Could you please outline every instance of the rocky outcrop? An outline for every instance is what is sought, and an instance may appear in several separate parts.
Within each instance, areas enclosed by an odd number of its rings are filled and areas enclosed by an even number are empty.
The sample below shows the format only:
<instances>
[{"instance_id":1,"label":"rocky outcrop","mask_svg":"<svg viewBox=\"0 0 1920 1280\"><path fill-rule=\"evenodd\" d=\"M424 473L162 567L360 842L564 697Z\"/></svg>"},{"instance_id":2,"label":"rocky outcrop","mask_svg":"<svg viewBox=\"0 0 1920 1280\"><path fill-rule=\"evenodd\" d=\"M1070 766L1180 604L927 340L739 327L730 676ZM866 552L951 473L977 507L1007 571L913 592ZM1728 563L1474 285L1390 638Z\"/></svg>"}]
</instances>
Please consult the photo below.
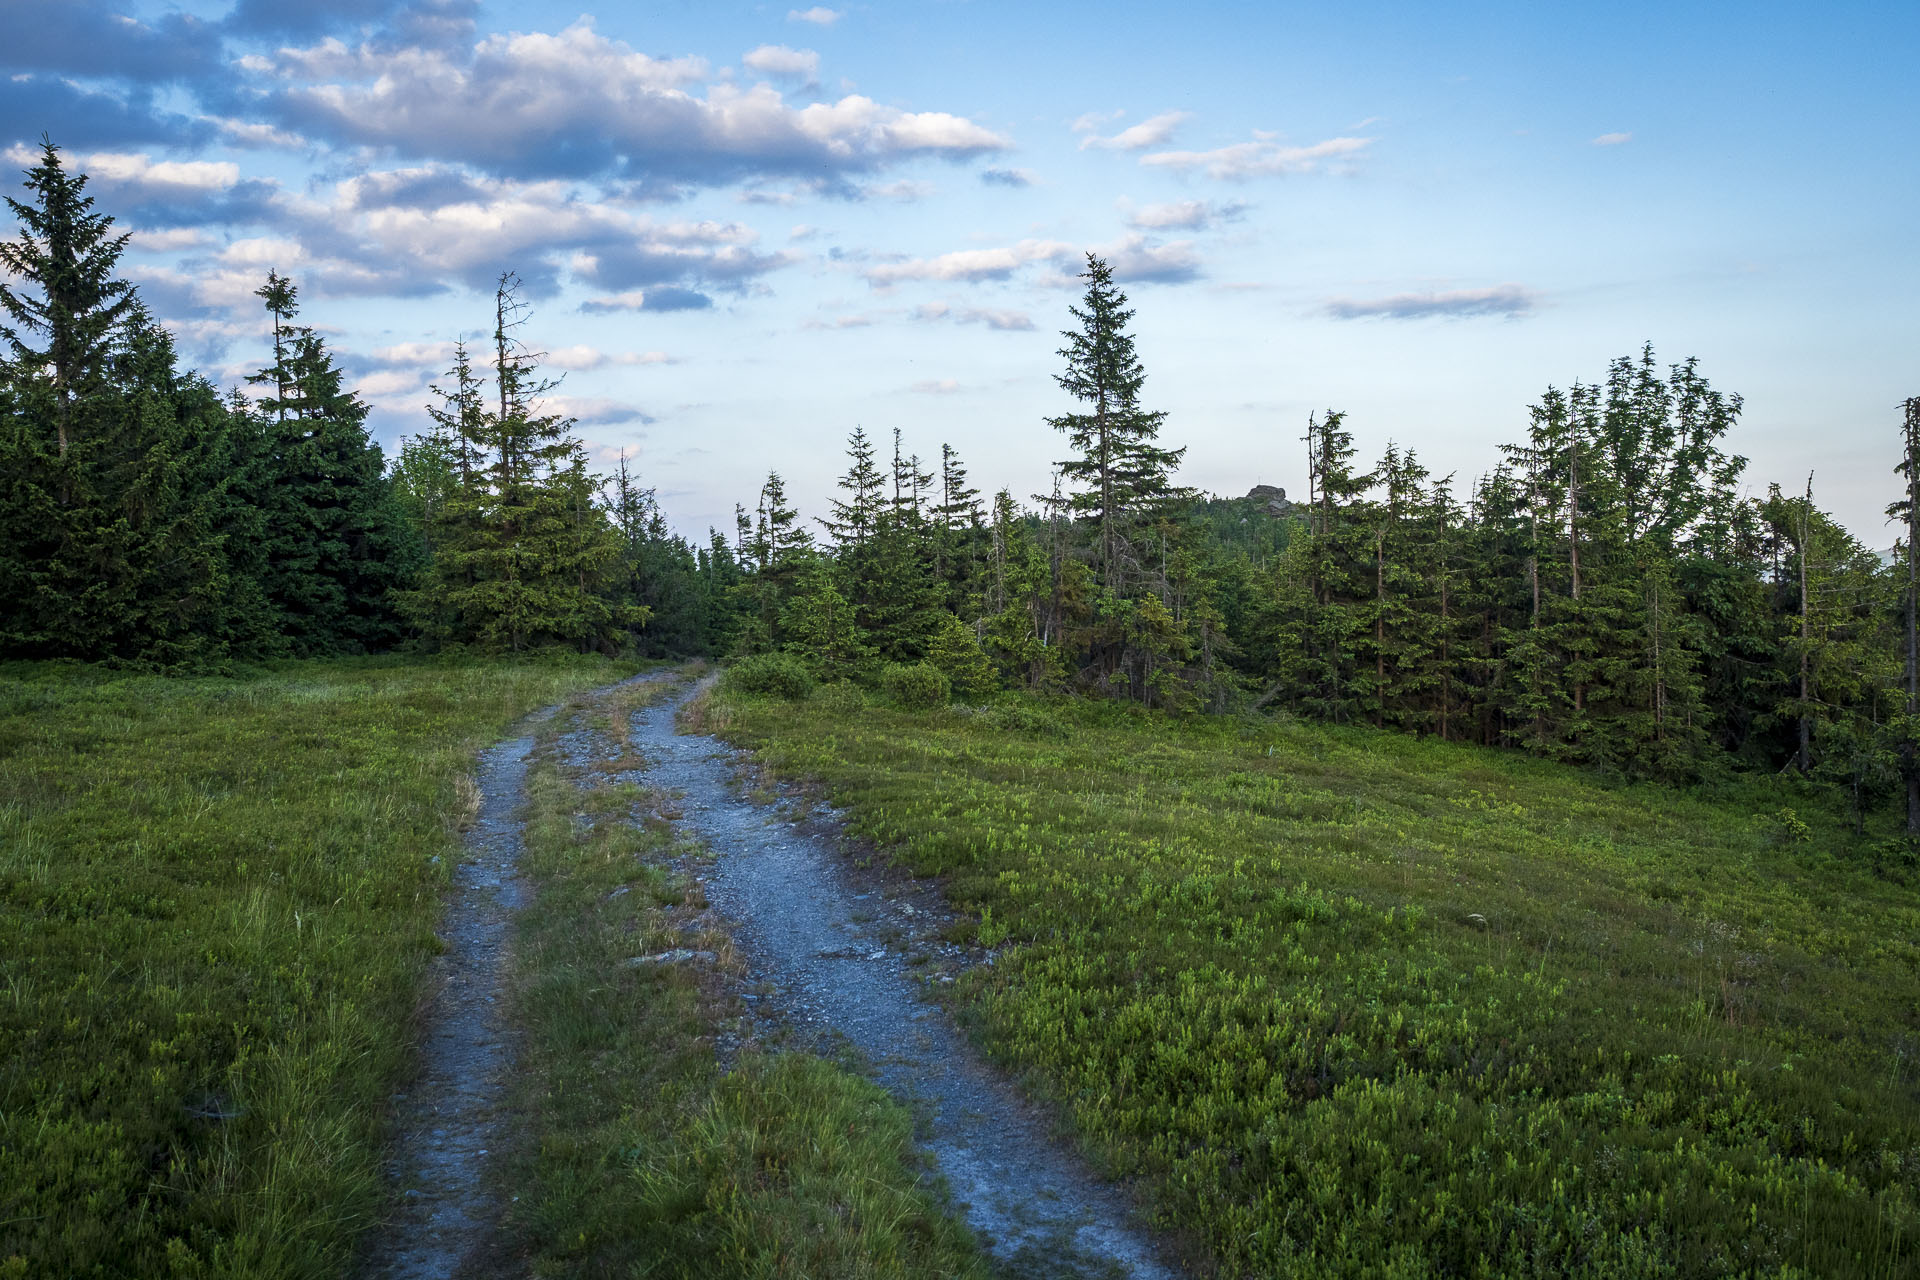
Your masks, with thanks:
<instances>
[{"instance_id":1,"label":"rocky outcrop","mask_svg":"<svg viewBox=\"0 0 1920 1280\"><path fill-rule=\"evenodd\" d=\"M1260 484L1253 487L1245 498L1263 508L1267 513L1276 518L1288 516L1293 511L1293 505L1288 499L1284 489L1275 486Z\"/></svg>"}]
</instances>

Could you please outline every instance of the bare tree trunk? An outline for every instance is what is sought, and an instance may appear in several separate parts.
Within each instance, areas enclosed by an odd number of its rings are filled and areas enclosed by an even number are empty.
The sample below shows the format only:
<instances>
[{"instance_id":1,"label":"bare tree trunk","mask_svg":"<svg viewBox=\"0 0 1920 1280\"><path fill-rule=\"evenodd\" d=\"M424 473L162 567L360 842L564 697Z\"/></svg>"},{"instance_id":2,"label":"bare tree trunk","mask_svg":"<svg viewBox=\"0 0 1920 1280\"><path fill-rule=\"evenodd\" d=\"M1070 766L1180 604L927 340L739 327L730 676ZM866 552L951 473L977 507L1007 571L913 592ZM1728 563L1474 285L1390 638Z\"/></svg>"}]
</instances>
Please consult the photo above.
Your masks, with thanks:
<instances>
[{"instance_id":1,"label":"bare tree trunk","mask_svg":"<svg viewBox=\"0 0 1920 1280\"><path fill-rule=\"evenodd\" d=\"M1376 706L1375 719L1376 727L1384 727L1384 713L1386 698L1386 691L1384 667L1384 608L1386 597L1384 582L1384 541L1385 531L1383 527L1376 533L1376 618L1375 631L1376 653Z\"/></svg>"},{"instance_id":2,"label":"bare tree trunk","mask_svg":"<svg viewBox=\"0 0 1920 1280\"><path fill-rule=\"evenodd\" d=\"M1916 613L1920 608L1920 559L1916 552L1916 536L1920 534L1920 397L1908 399L1903 403L1908 487L1907 502L1907 556L1909 575L1907 598L1905 675L1907 690L1906 710L1908 721L1902 735L1900 750L1901 767L1906 789L1906 831L1909 836L1920 836L1920 762L1916 761L1914 719L1920 712L1920 639L1917 635Z\"/></svg>"},{"instance_id":3,"label":"bare tree trunk","mask_svg":"<svg viewBox=\"0 0 1920 1280\"><path fill-rule=\"evenodd\" d=\"M1810 679L1810 637L1808 559L1809 555L1810 516L1812 505L1810 473L1801 518L1799 557L1800 629L1799 686L1800 712L1798 726L1798 766L1803 774L1810 771L1811 718L1808 711L1811 704Z\"/></svg>"}]
</instances>

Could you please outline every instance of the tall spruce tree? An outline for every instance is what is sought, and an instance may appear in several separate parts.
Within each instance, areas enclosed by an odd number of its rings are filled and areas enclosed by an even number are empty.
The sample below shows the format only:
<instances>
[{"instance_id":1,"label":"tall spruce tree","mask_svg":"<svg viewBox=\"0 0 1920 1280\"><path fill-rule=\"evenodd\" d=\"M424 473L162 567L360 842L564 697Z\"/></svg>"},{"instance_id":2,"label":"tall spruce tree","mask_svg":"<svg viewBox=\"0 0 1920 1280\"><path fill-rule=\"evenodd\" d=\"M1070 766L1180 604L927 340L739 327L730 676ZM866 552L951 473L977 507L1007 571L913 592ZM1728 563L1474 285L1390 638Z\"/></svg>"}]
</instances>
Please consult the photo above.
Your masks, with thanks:
<instances>
[{"instance_id":1,"label":"tall spruce tree","mask_svg":"<svg viewBox=\"0 0 1920 1280\"><path fill-rule=\"evenodd\" d=\"M256 478L264 525L264 587L291 651L301 656L388 648L403 635L398 596L422 566L424 551L386 472L382 450L366 431L367 406L344 386L343 371L312 328L288 324L297 310L296 289L290 281L273 273L259 292L272 318L275 361L251 379L270 391L258 403L264 417L266 465Z\"/></svg>"},{"instance_id":2,"label":"tall spruce tree","mask_svg":"<svg viewBox=\"0 0 1920 1280\"><path fill-rule=\"evenodd\" d=\"M616 648L646 616L640 606L619 597L620 540L598 498L599 482L588 472L584 445L572 434L573 419L543 410L542 399L555 385L539 373L539 357L518 336L528 317L516 276L507 271L497 280L492 333L494 393L490 407L463 348L459 351L437 414L454 433L459 486L433 531L435 555L430 584L410 600L413 617L436 624L440 641L515 651L558 644L583 650Z\"/></svg>"},{"instance_id":3,"label":"tall spruce tree","mask_svg":"<svg viewBox=\"0 0 1920 1280\"><path fill-rule=\"evenodd\" d=\"M246 616L255 594L231 572L225 538L243 523L230 487L242 441L218 396L203 378L178 373L173 344L114 272L126 240L84 192L86 176L66 170L57 147L45 141L39 163L25 175L29 199L7 201L21 224L18 239L0 244L0 262L13 278L0 286L8 348L0 409L0 651L22 656L100 658L173 667L217 659L258 635L259 618Z\"/></svg>"},{"instance_id":4,"label":"tall spruce tree","mask_svg":"<svg viewBox=\"0 0 1920 1280\"><path fill-rule=\"evenodd\" d=\"M1186 450L1160 448L1156 443L1166 412L1142 409L1139 396L1146 377L1127 326L1134 313L1126 308L1126 295L1115 286L1110 265L1090 252L1081 278L1087 281L1081 305L1069 309L1077 325L1061 332L1066 344L1058 351L1067 367L1054 381L1086 410L1048 418L1049 425L1067 435L1077 455L1059 464L1062 475L1079 487L1068 497L1068 510L1090 530L1091 560L1097 581L1110 593L1122 597L1144 571L1141 534L1178 494L1171 479Z\"/></svg>"}]
</instances>

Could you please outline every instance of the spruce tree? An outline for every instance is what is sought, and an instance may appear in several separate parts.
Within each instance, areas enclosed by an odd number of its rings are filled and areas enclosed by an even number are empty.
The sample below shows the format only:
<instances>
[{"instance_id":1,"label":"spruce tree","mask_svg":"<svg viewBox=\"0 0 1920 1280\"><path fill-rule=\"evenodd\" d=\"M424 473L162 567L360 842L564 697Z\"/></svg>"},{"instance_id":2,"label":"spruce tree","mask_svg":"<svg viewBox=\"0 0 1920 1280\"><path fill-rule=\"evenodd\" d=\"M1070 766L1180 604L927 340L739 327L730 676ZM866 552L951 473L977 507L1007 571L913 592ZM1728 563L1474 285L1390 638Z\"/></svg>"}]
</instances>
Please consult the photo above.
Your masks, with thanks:
<instances>
[{"instance_id":1,"label":"spruce tree","mask_svg":"<svg viewBox=\"0 0 1920 1280\"><path fill-rule=\"evenodd\" d=\"M1905 526L1901 549L1902 599L1902 636L1904 711L1896 736L1900 772L1905 794L1905 830L1909 838L1920 837L1920 748L1915 741L1920 738L1920 548L1920 416L1920 396L1903 401L1902 456L1895 469L1905 482L1904 497L1887 508L1888 518L1899 519Z\"/></svg>"},{"instance_id":2,"label":"spruce tree","mask_svg":"<svg viewBox=\"0 0 1920 1280\"><path fill-rule=\"evenodd\" d=\"M22 225L17 240L0 244L0 264L14 277L0 286L10 358L0 386L0 652L32 657L64 656L166 666L196 665L253 646L260 629L250 582L232 572L225 541L246 525L231 486L244 461L245 435L205 379L179 373L173 344L114 271L126 241L85 194L86 176L65 170L58 149L46 141L39 164L27 173L28 201L7 201Z\"/></svg>"},{"instance_id":3,"label":"spruce tree","mask_svg":"<svg viewBox=\"0 0 1920 1280\"><path fill-rule=\"evenodd\" d=\"M64 463L77 436L84 431L85 402L102 388L116 332L135 310L133 287L113 274L131 234L111 235L112 217L93 211L93 199L84 194L87 176L65 170L57 147L43 136L40 163L25 174L31 201L5 200L22 227L16 241L0 242L0 265L19 281L0 284L0 303L10 321L0 329L11 350L14 365L50 398L55 459Z\"/></svg>"},{"instance_id":4,"label":"spruce tree","mask_svg":"<svg viewBox=\"0 0 1920 1280\"><path fill-rule=\"evenodd\" d=\"M435 558L429 586L409 599L412 616L435 623L437 640L513 651L558 644L583 650L615 648L646 620L642 607L620 597L620 540L598 499L600 483L587 469L585 447L572 433L573 419L542 410L541 399L555 385L539 375L539 358L518 336L528 317L516 277L509 271L496 284L492 367L495 393L489 406L463 347L458 352L436 418L452 435L459 483L434 531Z\"/></svg>"},{"instance_id":5,"label":"spruce tree","mask_svg":"<svg viewBox=\"0 0 1920 1280\"><path fill-rule=\"evenodd\" d=\"M1066 434L1077 455L1059 464L1062 475L1080 487L1067 499L1070 512L1088 527L1092 539L1091 558L1097 581L1110 593L1121 597L1143 572L1139 535L1177 494L1171 478L1186 450L1159 448L1156 443L1166 412L1143 410L1138 399L1146 376L1126 324L1133 317L1106 261L1089 252L1083 277L1087 282L1081 306L1069 308L1077 326L1061 333L1066 343L1057 353L1066 361L1066 372L1055 376L1056 384L1087 409L1047 419L1050 426Z\"/></svg>"},{"instance_id":6,"label":"spruce tree","mask_svg":"<svg viewBox=\"0 0 1920 1280\"><path fill-rule=\"evenodd\" d=\"M422 566L424 552L386 473L382 451L366 431L367 406L344 387L344 374L316 331L287 324L297 309L295 286L275 273L258 293L272 315L276 360L251 378L271 390L258 404L264 416L266 465L258 495L264 521L264 590L280 616L280 625L291 652L302 656L388 648L402 637L398 595Z\"/></svg>"}]
</instances>

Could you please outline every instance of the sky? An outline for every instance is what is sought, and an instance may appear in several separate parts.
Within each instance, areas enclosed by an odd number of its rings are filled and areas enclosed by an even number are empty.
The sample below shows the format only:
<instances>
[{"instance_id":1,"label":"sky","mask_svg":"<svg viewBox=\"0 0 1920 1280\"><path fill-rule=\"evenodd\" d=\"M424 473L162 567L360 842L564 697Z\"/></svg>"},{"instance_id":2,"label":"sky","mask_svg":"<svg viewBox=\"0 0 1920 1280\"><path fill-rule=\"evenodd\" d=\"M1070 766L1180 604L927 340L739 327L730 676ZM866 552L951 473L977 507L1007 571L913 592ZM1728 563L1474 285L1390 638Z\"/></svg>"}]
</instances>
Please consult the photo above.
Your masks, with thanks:
<instances>
[{"instance_id":1,"label":"sky","mask_svg":"<svg viewBox=\"0 0 1920 1280\"><path fill-rule=\"evenodd\" d=\"M1045 421L1074 407L1054 382L1086 252L1107 258L1132 305L1147 408L1167 411L1162 444L1187 448L1181 481L1223 495L1263 483L1304 490L1303 432L1309 412L1342 409L1365 459L1396 441L1466 490L1526 428L1528 405L1651 344L1661 364L1687 359L1746 407L1725 447L1749 458L1748 488L1804 486L1870 545L1889 545L1901 400L1919 394L1920 94L1907 64L1920 41L1920 5L1007 4L951 0L855 5L477 3L473 0L0 0L0 145L17 173L48 135L132 240L121 266L197 369L231 387L267 359L269 324L254 291L273 268L299 286L302 320L327 337L387 449L419 430L457 339L485 345L498 276L512 270L532 311L524 335L562 382L552 399L603 467L624 452L681 533L726 529L773 469L807 516L825 515L853 428L932 460L950 443L984 492L1041 493L1067 444Z\"/></svg>"}]
</instances>

